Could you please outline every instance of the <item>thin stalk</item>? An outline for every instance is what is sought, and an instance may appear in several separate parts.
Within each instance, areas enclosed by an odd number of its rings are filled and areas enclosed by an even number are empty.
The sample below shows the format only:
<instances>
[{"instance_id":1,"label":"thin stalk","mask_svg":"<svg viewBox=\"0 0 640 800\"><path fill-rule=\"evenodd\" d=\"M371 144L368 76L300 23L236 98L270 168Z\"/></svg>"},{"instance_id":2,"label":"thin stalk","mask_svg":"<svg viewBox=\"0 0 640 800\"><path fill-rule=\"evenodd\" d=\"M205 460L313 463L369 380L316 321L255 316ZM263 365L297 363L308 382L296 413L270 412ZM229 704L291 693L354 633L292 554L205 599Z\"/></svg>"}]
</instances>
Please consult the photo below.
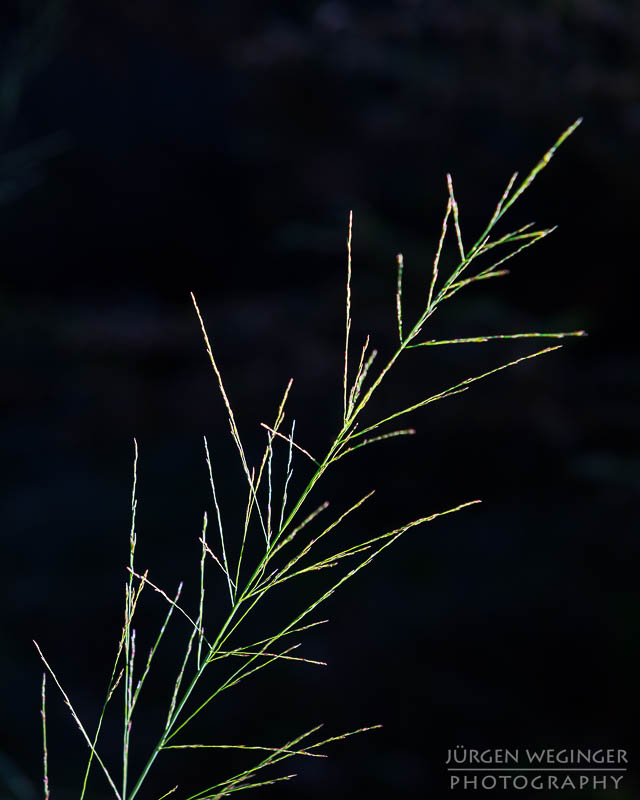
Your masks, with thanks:
<instances>
[{"instance_id":1,"label":"thin stalk","mask_svg":"<svg viewBox=\"0 0 640 800\"><path fill-rule=\"evenodd\" d=\"M286 468L286 476L283 489L282 497L280 518L278 528L278 534L282 527L287 500L287 495L289 483L293 473L292 465L293 445L293 438L295 430L295 420L293 420L289 442L287 467Z\"/></svg>"},{"instance_id":2,"label":"thin stalk","mask_svg":"<svg viewBox=\"0 0 640 800\"><path fill-rule=\"evenodd\" d=\"M135 641L132 637L131 626L134 608L133 601L134 596L133 587L134 558L137 538L135 525L136 521L137 497L136 499L138 448L137 441L134 437L134 449L133 482L131 500L131 514L129 576L125 594L125 624L124 651L125 657L124 688L123 751L122 791L122 800L127 799L128 758L131 727L132 699L131 687L133 679L133 659L135 651Z\"/></svg>"},{"instance_id":3,"label":"thin stalk","mask_svg":"<svg viewBox=\"0 0 640 800\"><path fill-rule=\"evenodd\" d=\"M397 256L397 278L396 301L396 308L399 340L402 344L403 336L402 305L402 289L403 271L404 265L403 256L400 252Z\"/></svg>"},{"instance_id":4,"label":"thin stalk","mask_svg":"<svg viewBox=\"0 0 640 800\"><path fill-rule=\"evenodd\" d=\"M44 665L56 684L77 726L92 752L96 760L102 769L109 784L118 800L122 800L115 783L103 761L97 752L91 740L72 705L68 695L64 690L57 677L44 657L38 644L34 640L34 644Z\"/></svg>"},{"instance_id":5,"label":"thin stalk","mask_svg":"<svg viewBox=\"0 0 640 800\"><path fill-rule=\"evenodd\" d=\"M493 340L506 340L526 338L553 338L582 337L587 335L586 331L582 330L577 331L548 333L530 332L530 333L491 335L443 340L430 340L409 346L415 348L426 346L467 343L484 343Z\"/></svg>"},{"instance_id":6,"label":"thin stalk","mask_svg":"<svg viewBox=\"0 0 640 800\"><path fill-rule=\"evenodd\" d=\"M206 456L206 461L209 473L211 487L221 544L224 570L227 578L228 589L232 605L235 599L233 587L229 572L222 521L220 508L218 503L213 474L207 439L204 436L204 441Z\"/></svg>"},{"instance_id":7,"label":"thin stalk","mask_svg":"<svg viewBox=\"0 0 640 800\"><path fill-rule=\"evenodd\" d=\"M353 211L349 212L349 220L347 246L347 273L346 296L345 348L344 357L343 392L343 419L346 420L347 416L347 400L349 349L349 342L351 326L351 288L352 266L352 239Z\"/></svg>"},{"instance_id":8,"label":"thin stalk","mask_svg":"<svg viewBox=\"0 0 640 800\"><path fill-rule=\"evenodd\" d=\"M183 696L176 704L172 715L172 719L168 721L162 736L154 748L149 758L144 766L134 787L129 796L129 800L133 800L140 789L148 773L164 745L173 726L208 664L208 659L206 659L197 670ZM215 653L216 649L223 637L227 629L231 624L240 606L241 601L236 600L216 639L210 648L209 655Z\"/></svg>"},{"instance_id":9,"label":"thin stalk","mask_svg":"<svg viewBox=\"0 0 640 800\"><path fill-rule=\"evenodd\" d=\"M48 772L48 759L47 736L46 713L46 674L44 671L42 677L41 700L42 734L43 738L43 782L44 796L45 800L50 800L50 790Z\"/></svg>"},{"instance_id":10,"label":"thin stalk","mask_svg":"<svg viewBox=\"0 0 640 800\"><path fill-rule=\"evenodd\" d=\"M204 634L203 624L204 612L205 584L205 562L207 551L206 533L207 525L207 515L204 511L201 542L202 548L200 566L200 597L198 621L199 631L199 635L197 655L197 665L200 666L201 656Z\"/></svg>"}]
</instances>

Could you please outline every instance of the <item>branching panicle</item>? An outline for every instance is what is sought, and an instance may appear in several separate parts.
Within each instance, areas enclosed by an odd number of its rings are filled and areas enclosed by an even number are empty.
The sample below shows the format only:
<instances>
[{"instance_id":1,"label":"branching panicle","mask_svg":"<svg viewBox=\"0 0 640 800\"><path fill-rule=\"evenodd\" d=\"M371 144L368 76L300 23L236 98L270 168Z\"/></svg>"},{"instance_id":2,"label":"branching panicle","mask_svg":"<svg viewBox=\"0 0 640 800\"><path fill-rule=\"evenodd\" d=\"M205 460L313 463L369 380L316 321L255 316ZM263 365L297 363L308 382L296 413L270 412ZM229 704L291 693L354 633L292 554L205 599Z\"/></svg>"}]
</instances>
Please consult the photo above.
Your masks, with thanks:
<instances>
[{"instance_id":1,"label":"branching panicle","mask_svg":"<svg viewBox=\"0 0 640 800\"><path fill-rule=\"evenodd\" d=\"M233 543L224 532L208 442L203 441L219 537L214 544L207 539L208 514L203 515L199 569L199 600L197 611L190 613L180 604L181 582L173 598L135 567L138 447L135 442L124 625L94 736L90 736L37 644L38 651L90 749L80 795L83 800L93 762L99 766L116 800L135 800L158 756L167 749L232 749L267 753L260 762L202 790L186 800L213 800L240 791L291 779L293 773L254 781L256 774L290 757L323 757L316 748L381 726L361 728L300 747L300 743L318 732L320 725L282 744L196 744L176 742L174 738L220 694L269 666L291 661L324 666L324 662L305 656L289 655L300 643L281 649L280 640L322 624L325 620L301 624L337 590L410 529L481 502L475 499L415 520L351 546L335 545L328 556L320 554L317 544L337 529L374 494L371 490L325 527L318 527L318 516L330 506L326 499L311 512L301 511L332 464L368 445L415 433L414 428L389 429L386 424L432 403L465 392L474 383L517 364L558 349L560 344L525 354L398 409L370 423L360 419L384 380L407 351L430 346L535 338L562 339L587 335L583 331L492 334L461 338L425 339L421 335L426 322L444 302L474 283L508 274L500 265L547 236L554 228L534 230L532 223L495 237L495 227L549 162L559 145L575 130L580 120L568 128L516 188L517 173L513 174L482 234L469 249L463 243L460 207L455 195L451 175L447 174L447 202L421 312L411 326L405 319L403 301L404 258L398 254L395 293L397 345L376 376L372 369L377 353L367 337L362 347L355 375L350 375L352 252L353 214L348 214L347 265L342 411L335 437L325 453L316 458L296 441L294 421L288 434L281 432L292 381L287 384L272 425L261 423L268 439L258 467L249 465L232 408L194 294L192 299L249 492L240 531ZM186 645L172 689L167 691L168 709L165 725L135 783L129 788L129 764L132 745L132 720L142 689L174 611L189 624ZM334 576L324 591L303 601L265 637L248 645L237 642L256 606L282 583L318 572ZM166 617L141 670L136 657L136 637L133 622L142 590L147 584L168 603ZM118 688L123 691L122 777L119 782L98 752L98 741L109 702ZM231 609L218 629L208 618L207 555L224 575ZM302 492L291 498L294 450L305 455L310 472ZM215 691L193 693L212 662L229 671ZM440 265L451 217L458 260L448 276L443 275ZM42 706L44 781L45 800L49 800L45 679L43 675ZM286 447L286 466L280 483L277 451ZM492 263L478 268L474 262L485 255ZM350 570L336 574L345 562ZM160 800L177 791L174 786ZM279 515L273 499L278 498Z\"/></svg>"}]
</instances>

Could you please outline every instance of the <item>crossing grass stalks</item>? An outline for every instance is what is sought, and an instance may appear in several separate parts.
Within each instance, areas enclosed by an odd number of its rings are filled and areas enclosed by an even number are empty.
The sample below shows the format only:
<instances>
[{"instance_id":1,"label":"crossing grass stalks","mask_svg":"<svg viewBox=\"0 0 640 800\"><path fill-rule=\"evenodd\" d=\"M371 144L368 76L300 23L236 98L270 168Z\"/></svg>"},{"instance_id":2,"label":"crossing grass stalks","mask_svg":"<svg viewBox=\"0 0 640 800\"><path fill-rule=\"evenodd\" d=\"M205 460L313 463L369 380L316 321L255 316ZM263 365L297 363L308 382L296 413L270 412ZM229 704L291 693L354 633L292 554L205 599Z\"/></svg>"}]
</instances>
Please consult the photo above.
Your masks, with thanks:
<instances>
[{"instance_id":1,"label":"crossing grass stalks","mask_svg":"<svg viewBox=\"0 0 640 800\"><path fill-rule=\"evenodd\" d=\"M372 725L321 739L318 726L292 736L284 743L267 745L193 742L189 739L190 723L212 705L217 696L264 668L282 661L323 663L291 654L301 645L281 641L327 622L312 617L333 593L411 529L481 502L463 499L453 507L433 512L343 549L337 543L331 556L316 556L318 543L331 535L374 494L355 498L347 511L323 524L329 504L309 505L318 484L333 465L355 451L391 437L411 435L414 429L395 427L401 419L424 406L467 391L472 384L519 363L558 350L562 345L547 346L468 378L366 425L362 423L363 413L400 358L417 348L510 339L580 337L585 331L515 333L437 340L423 338L425 324L444 303L471 284L507 274L505 262L550 234L553 229L534 229L532 223L502 235L493 235L497 225L547 165L557 149L582 121L578 120L566 130L520 183L514 173L480 237L468 248L463 238L460 213L451 176L447 175L448 196L433 264L425 288L425 304L416 321L406 320L403 310L403 256L398 254L395 302L397 346L377 373L374 369L378 353L367 338L352 358L352 215L348 225L344 363L342 378L342 411L334 441L325 453L314 456L296 439L295 421L285 428L286 406L293 382L289 380L272 424L261 423L267 439L259 464L250 465L196 297L191 295L206 349L226 410L230 431L246 481L247 499L242 530L225 530L207 440L204 444L214 512L215 535L208 536L209 517L205 512L200 539L199 602L192 613L181 604L182 583L172 597L136 566L136 495L138 448L135 442L128 562L123 624L103 705L91 729L80 720L69 697L37 644L45 670L42 683L43 785L45 800L55 793L55 783L49 781L46 712L46 674L50 676L60 692L88 748L87 762L79 778L78 798L85 799L91 774L101 772L116 800L133 800L140 793L156 761L165 751L191 749L235 749L260 754L257 762L230 776L212 778L210 784L183 800L215 800L243 790L290 780L295 774L264 772L293 757L323 758L325 745L381 726ZM188 632L183 659L173 686L166 720L139 774L130 774L130 758L133 746L132 725L141 691L154 664L165 633L174 617L186 621ZM278 586L319 571L338 572L343 565L351 567L327 583L326 589L291 611L290 618L259 640L238 646L231 644L254 611ZM134 621L144 589L160 593L167 605L164 621L142 665L136 650ZM123 705L121 762L117 768L101 757L100 737L105 717L117 693ZM210 631L207 622L207 566L226 584L228 614L221 626ZM195 691L210 666L217 661L229 665L227 676L204 700L195 701ZM440 263L445 242L452 227L458 263L447 277L441 276ZM295 459L307 470L306 485L297 498L289 493ZM284 448L286 468L282 476L274 474L274 448ZM490 265L471 270L481 256L489 256ZM261 556L253 558L255 540L261 541ZM179 783L157 800L178 793Z\"/></svg>"}]
</instances>

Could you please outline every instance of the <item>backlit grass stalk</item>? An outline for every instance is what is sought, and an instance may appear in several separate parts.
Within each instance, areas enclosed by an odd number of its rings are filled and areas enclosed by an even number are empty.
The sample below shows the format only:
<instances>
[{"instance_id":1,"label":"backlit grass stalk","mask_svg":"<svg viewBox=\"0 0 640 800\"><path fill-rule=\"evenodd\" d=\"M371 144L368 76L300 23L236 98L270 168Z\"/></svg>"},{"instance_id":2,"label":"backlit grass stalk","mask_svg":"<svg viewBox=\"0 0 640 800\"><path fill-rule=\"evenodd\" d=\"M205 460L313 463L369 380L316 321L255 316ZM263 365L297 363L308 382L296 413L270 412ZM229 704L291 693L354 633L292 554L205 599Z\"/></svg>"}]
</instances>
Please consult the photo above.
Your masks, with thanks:
<instances>
[{"instance_id":1,"label":"backlit grass stalk","mask_svg":"<svg viewBox=\"0 0 640 800\"><path fill-rule=\"evenodd\" d=\"M371 444L415 432L413 428L388 429L388 424L429 404L462 393L474 383L517 364L558 349L560 345L550 346L524 355L467 378L362 427L360 417L397 362L409 350L436 345L482 343L494 340L540 338L559 339L584 335L584 331L512 333L436 340L422 340L424 325L443 303L471 284L507 274L502 264L549 234L553 229L534 230L532 223L492 239L496 225L549 162L558 147L576 128L580 120L568 128L519 185L514 172L481 236L468 249L463 239L461 217L451 175L447 175L447 201L423 309L414 322L405 321L403 307L404 258L398 254L395 302L398 343L376 374L373 367L378 352L365 337L354 373L350 356L352 320L352 249L353 215L349 215L348 233L344 364L342 378L342 414L335 438L323 456L316 458L296 440L295 419L286 433L282 432L292 381L287 385L272 424L261 423L267 440L260 464L251 467L196 298L191 296L227 415L230 431L237 450L248 493L241 530L230 538L223 528L223 516L214 481L213 461L206 438L204 446L219 537L217 544L207 539L207 513L202 522L198 613L192 615L180 604L181 582L173 598L135 567L138 447L135 443L130 547L123 631L94 736L89 735L77 716L66 693L40 651L41 658L61 692L90 750L79 797L83 799L94 760L99 765L117 800L135 800L158 756L166 749L233 749L268 753L261 761L193 795L185 800L213 800L239 791L291 779L293 773L254 781L261 771L293 756L322 757L316 750L330 743L380 726L369 726L299 747L301 741L317 734L319 725L281 745L193 743L175 740L216 697L262 669L285 660L321 665L325 662L290 654L302 645L296 641L283 649L279 640L305 632L327 620L306 621L334 592L410 529L480 502L474 499L409 522L345 548L338 545L330 556L315 556L318 542L331 534L374 495L372 490L344 510L327 518L328 501L323 501L311 511L302 509L329 468L349 454ZM171 692L165 725L134 784L129 779L133 716L140 694L170 619L175 610L188 624L188 637ZM236 645L229 640L242 632L243 624L267 594L283 583L340 567L344 562L352 567L312 599L305 602L256 643ZM136 683L136 632L132 625L142 590L147 584L169 604L166 616ZM108 705L120 683L124 697L121 786L98 753L98 742ZM221 569L227 583L229 611L216 633L205 636L207 612L207 556ZM194 707L192 694L212 662L229 663L229 671L218 687ZM302 492L295 499L288 496L293 470L294 454L301 453L312 465ZM440 262L451 218L458 258L450 274L442 281ZM43 679L42 702L45 800L49 800L45 705L45 685ZM287 461L279 490L274 465L274 447L286 447ZM245 546L255 533L263 551L252 564L246 562L254 548ZM482 256L489 256L490 265L470 269ZM177 786L165 793L164 798L176 792ZM498 247L508 251L492 255Z\"/></svg>"},{"instance_id":2,"label":"backlit grass stalk","mask_svg":"<svg viewBox=\"0 0 640 800\"><path fill-rule=\"evenodd\" d=\"M50 790L48 772L48 758L47 735L46 712L46 672L42 676L41 699L41 712L42 724L43 746L43 782L44 796L45 800L49 800L50 796Z\"/></svg>"}]
</instances>

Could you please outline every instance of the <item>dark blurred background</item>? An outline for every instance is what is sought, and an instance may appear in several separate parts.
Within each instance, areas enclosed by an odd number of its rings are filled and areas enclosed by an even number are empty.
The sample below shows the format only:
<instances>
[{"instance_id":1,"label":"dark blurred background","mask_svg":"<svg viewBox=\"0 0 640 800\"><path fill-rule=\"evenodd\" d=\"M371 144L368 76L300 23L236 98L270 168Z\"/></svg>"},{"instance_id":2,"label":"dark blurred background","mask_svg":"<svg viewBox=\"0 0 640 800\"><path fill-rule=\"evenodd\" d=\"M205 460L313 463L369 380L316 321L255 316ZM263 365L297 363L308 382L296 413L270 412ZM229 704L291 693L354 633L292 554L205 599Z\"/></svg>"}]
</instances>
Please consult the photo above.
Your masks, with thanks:
<instances>
[{"instance_id":1,"label":"dark blurred background","mask_svg":"<svg viewBox=\"0 0 640 800\"><path fill-rule=\"evenodd\" d=\"M350 543L477 496L485 503L411 532L315 614L332 622L310 632L300 653L330 666L271 667L227 693L184 741L279 745L321 721L327 736L381 721L384 729L326 748L331 758L286 762L270 776L298 772L296 781L261 790L264 797L419 797L448 795L443 759L453 747L627 747L632 768L616 797L638 797L637 684L640 650L638 487L636 228L640 121L640 6L631 0L435 0L280 2L188 0L5 0L0 11L0 198L2 366L2 621L0 629L0 797L29 800L40 793L40 663L30 640L39 641L90 728L96 719L121 626L134 436L139 440L139 567L171 592L181 577L191 583L184 602L195 603L201 512L212 511L201 436L208 435L229 536L237 530L246 493L188 292L195 290L253 463L287 380L296 377L289 408L301 443L315 453L326 448L340 415L347 211L354 210L354 348L368 332L384 355L394 344L395 254L405 253L407 318L420 312L446 200L445 172L452 171L467 240L480 234L513 170L527 171L578 115L583 123L504 223L503 232L531 221L560 229L513 262L510 277L468 288L435 317L428 338L586 328L590 337L489 379L464 394L412 414L416 437L392 440L341 462L309 507L331 498L334 517L370 487L377 495L339 536ZM379 408L392 410L537 348L523 342L416 349L381 391ZM85 746L54 688L49 689L50 777L55 798L77 797ZM241 762L196 754L164 757L143 797L158 797L178 782L184 798ZM178 623L133 730L139 753L146 753L187 633ZM258 639L303 600L302 585L278 599L250 630ZM150 596L138 622L142 653L165 608ZM227 600L220 576L210 569L211 626ZM106 726L104 757L118 764L118 730ZM97 772L89 797L106 798L109 789ZM299 486L308 466L297 458Z\"/></svg>"}]
</instances>

